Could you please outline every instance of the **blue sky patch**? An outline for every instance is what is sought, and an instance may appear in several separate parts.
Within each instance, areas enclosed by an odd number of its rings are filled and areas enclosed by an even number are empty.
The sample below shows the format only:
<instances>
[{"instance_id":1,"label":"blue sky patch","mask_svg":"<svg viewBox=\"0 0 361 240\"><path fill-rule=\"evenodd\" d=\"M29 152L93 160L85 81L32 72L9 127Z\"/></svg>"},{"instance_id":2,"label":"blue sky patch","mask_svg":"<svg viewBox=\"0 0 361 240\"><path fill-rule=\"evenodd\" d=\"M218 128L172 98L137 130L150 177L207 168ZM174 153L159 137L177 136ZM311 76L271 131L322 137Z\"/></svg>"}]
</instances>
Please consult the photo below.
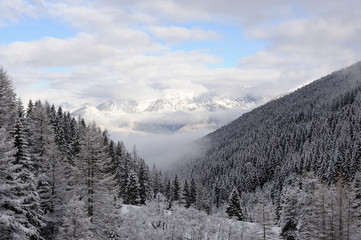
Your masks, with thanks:
<instances>
[{"instance_id":1,"label":"blue sky patch","mask_svg":"<svg viewBox=\"0 0 361 240\"><path fill-rule=\"evenodd\" d=\"M4 27L0 27L0 44L9 44L13 42L20 41L27 42L41 39L46 37L50 37L62 39L71 37L76 35L77 31L61 20L40 18L39 19L29 18L28 17L21 19L17 24L10 24Z\"/></svg>"}]
</instances>

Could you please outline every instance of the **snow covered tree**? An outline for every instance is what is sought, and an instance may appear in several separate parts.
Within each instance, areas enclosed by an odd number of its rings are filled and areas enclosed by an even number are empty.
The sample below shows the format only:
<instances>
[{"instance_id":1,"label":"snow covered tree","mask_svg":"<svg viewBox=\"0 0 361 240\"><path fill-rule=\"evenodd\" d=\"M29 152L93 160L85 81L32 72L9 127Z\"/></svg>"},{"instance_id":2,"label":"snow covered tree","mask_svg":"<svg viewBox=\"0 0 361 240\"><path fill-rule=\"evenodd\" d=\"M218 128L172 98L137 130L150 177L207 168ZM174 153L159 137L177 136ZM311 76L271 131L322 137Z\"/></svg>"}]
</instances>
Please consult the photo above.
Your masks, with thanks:
<instances>
[{"instance_id":1,"label":"snow covered tree","mask_svg":"<svg viewBox=\"0 0 361 240\"><path fill-rule=\"evenodd\" d=\"M140 204L144 205L147 202L145 201L149 199L152 197L151 194L150 177L150 173L148 167L144 161L143 159L139 159L138 164L138 176L139 188L139 192Z\"/></svg>"},{"instance_id":2,"label":"snow covered tree","mask_svg":"<svg viewBox=\"0 0 361 240\"><path fill-rule=\"evenodd\" d=\"M153 164L152 172L151 173L152 185L153 193L153 197L155 197L159 192L162 193L163 193L162 178L162 172L159 170L157 168L155 164Z\"/></svg>"},{"instance_id":3,"label":"snow covered tree","mask_svg":"<svg viewBox=\"0 0 361 240\"><path fill-rule=\"evenodd\" d=\"M184 206L187 208L189 208L191 206L190 199L190 193L188 184L187 180L185 180L183 188L182 198Z\"/></svg>"},{"instance_id":4,"label":"snow covered tree","mask_svg":"<svg viewBox=\"0 0 361 240\"><path fill-rule=\"evenodd\" d=\"M324 185L323 183L318 181L315 186L314 197L314 207L313 220L315 224L315 227L317 227L317 231L313 234L319 238L319 239L324 240L328 239L329 232L329 228L328 219L330 214L329 193L330 192L329 187Z\"/></svg>"},{"instance_id":5,"label":"snow covered tree","mask_svg":"<svg viewBox=\"0 0 361 240\"><path fill-rule=\"evenodd\" d=\"M299 195L299 182L297 178L291 177L285 180L285 184L283 187L281 197L281 217L280 222L282 229L281 235L285 240L289 240L296 239L297 235L297 229L299 210L299 205L298 201Z\"/></svg>"},{"instance_id":6,"label":"snow covered tree","mask_svg":"<svg viewBox=\"0 0 361 240\"><path fill-rule=\"evenodd\" d=\"M40 237L40 229L44 224L42 220L42 213L40 209L39 197L35 189L35 177L33 173L34 167L27 152L27 144L21 121L17 118L12 134L14 140L9 140L8 135L4 129L0 127L0 148L2 148L0 152L0 174L2 178L0 194L1 195L0 206L0 220L2 227L1 232L9 239L15 239L36 238Z\"/></svg>"},{"instance_id":7,"label":"snow covered tree","mask_svg":"<svg viewBox=\"0 0 361 240\"><path fill-rule=\"evenodd\" d=\"M63 154L59 151L55 141L55 136L47 110L51 107L48 105L43 105L40 101L36 101L28 115L27 120L27 124L29 131L28 137L29 143L29 147L35 167L35 172L37 179L37 191L40 197L41 208L45 215L46 225L42 230L42 236L45 238L53 238L62 219L62 216L64 212L65 203L70 200L68 189L70 179L70 164Z\"/></svg>"},{"instance_id":8,"label":"snow covered tree","mask_svg":"<svg viewBox=\"0 0 361 240\"><path fill-rule=\"evenodd\" d=\"M221 192L220 188L218 184L217 183L214 187L213 192L213 202L215 206L215 207L217 210L220 206L220 201L221 195L220 191Z\"/></svg>"},{"instance_id":9,"label":"snow covered tree","mask_svg":"<svg viewBox=\"0 0 361 240\"><path fill-rule=\"evenodd\" d=\"M180 186L179 182L178 177L176 174L175 176L172 183L172 200L177 202L180 201Z\"/></svg>"},{"instance_id":10,"label":"snow covered tree","mask_svg":"<svg viewBox=\"0 0 361 240\"><path fill-rule=\"evenodd\" d=\"M14 138L14 146L16 151L15 156L15 162L28 161L26 162L30 161L30 155L28 149L28 143L26 139L26 135L25 130L23 123L23 119L21 117L17 117L15 123L14 129L12 132L12 134Z\"/></svg>"},{"instance_id":11,"label":"snow covered tree","mask_svg":"<svg viewBox=\"0 0 361 240\"><path fill-rule=\"evenodd\" d=\"M200 186L197 187L197 196L196 200L195 205L197 209L205 212L210 215L212 207L211 206L212 202L211 201L211 193L206 191L206 189L200 185ZM191 195L192 197L191 196L192 201L194 200L193 195Z\"/></svg>"},{"instance_id":12,"label":"snow covered tree","mask_svg":"<svg viewBox=\"0 0 361 240\"><path fill-rule=\"evenodd\" d=\"M64 155L68 156L69 152L68 153L69 147L67 144L66 133L66 128L65 130L66 125L65 118L61 107L59 107L54 120L54 125L55 141L59 149Z\"/></svg>"},{"instance_id":13,"label":"snow covered tree","mask_svg":"<svg viewBox=\"0 0 361 240\"><path fill-rule=\"evenodd\" d=\"M124 197L123 198L123 203L126 204L139 205L140 203L140 198L139 191L140 187L137 174L132 169L129 173L127 181L125 186L123 190Z\"/></svg>"},{"instance_id":14,"label":"snow covered tree","mask_svg":"<svg viewBox=\"0 0 361 240\"><path fill-rule=\"evenodd\" d=\"M238 221L242 221L244 218L243 213L241 207L240 200L238 192L236 188L234 188L231 193L229 197L228 204L227 209L226 207L226 212L230 218L234 218L238 220Z\"/></svg>"},{"instance_id":15,"label":"snow covered tree","mask_svg":"<svg viewBox=\"0 0 361 240\"><path fill-rule=\"evenodd\" d=\"M361 238L361 173L359 170L356 174L354 179L351 185L352 188L350 193L351 207L352 212L351 213L352 223L350 229L351 234L350 238L353 239L357 239Z\"/></svg>"},{"instance_id":16,"label":"snow covered tree","mask_svg":"<svg viewBox=\"0 0 361 240\"><path fill-rule=\"evenodd\" d=\"M261 224L262 228L262 233L259 237L265 240L266 239L272 239L276 237L272 235L274 233L273 232L271 228L275 225L276 214L275 213L275 209L272 203L268 201L266 197L262 194L258 197L258 202L254 207L255 217L255 221Z\"/></svg>"},{"instance_id":17,"label":"snow covered tree","mask_svg":"<svg viewBox=\"0 0 361 240\"><path fill-rule=\"evenodd\" d=\"M190 184L189 191L190 195L189 200L190 205L195 204L197 200L197 189L196 182L194 178L192 178Z\"/></svg>"},{"instance_id":18,"label":"snow covered tree","mask_svg":"<svg viewBox=\"0 0 361 240\"><path fill-rule=\"evenodd\" d=\"M173 203L173 198L172 187L170 179L166 176L165 179L165 187L164 194L167 199L168 203L168 209L170 209L172 207Z\"/></svg>"},{"instance_id":19,"label":"snow covered tree","mask_svg":"<svg viewBox=\"0 0 361 240\"><path fill-rule=\"evenodd\" d=\"M58 240L89 239L94 239L94 235L91 230L91 226L90 217L86 213L86 205L84 201L76 193L70 200L65 210L63 217L63 223L59 230L58 235L57 233L56 239Z\"/></svg>"},{"instance_id":20,"label":"snow covered tree","mask_svg":"<svg viewBox=\"0 0 361 240\"><path fill-rule=\"evenodd\" d=\"M53 131L50 125L50 121L46 112L45 108L40 101L36 101L32 109L27 118L27 125L29 129L29 134L28 139L29 143L29 147L32 157L36 171L37 179L38 179L37 186L39 194L42 200L42 208L45 213L53 211L54 204L51 199L51 185L50 158L53 154L58 154L55 148L54 135Z\"/></svg>"},{"instance_id":21,"label":"snow covered tree","mask_svg":"<svg viewBox=\"0 0 361 240\"><path fill-rule=\"evenodd\" d=\"M95 234L94 238L100 239L107 235L110 231L114 230L115 217L113 209L116 204L116 187L114 172L111 168L113 168L107 147L103 145L104 141L102 133L98 127L94 123L89 125L86 129L84 140L82 142L81 149L75 165L77 173L75 177L76 183L73 187L73 193L79 195L79 200L84 201L86 208L86 215L89 219L91 223L90 229Z\"/></svg>"},{"instance_id":22,"label":"snow covered tree","mask_svg":"<svg viewBox=\"0 0 361 240\"><path fill-rule=\"evenodd\" d=\"M298 225L297 224L298 232L298 236L302 239L319 239L319 233L318 235L319 228L318 224L316 221L316 216L318 208L315 204L315 197L314 195L316 191L317 179L312 171L305 174L307 175L303 178L302 185L302 190L300 195L299 193L299 204L303 207L300 209Z\"/></svg>"},{"instance_id":23,"label":"snow covered tree","mask_svg":"<svg viewBox=\"0 0 361 240\"><path fill-rule=\"evenodd\" d=\"M16 96L14 92L12 82L9 77L5 70L0 66L0 127L4 128L9 132L13 130L13 125L14 127L17 111Z\"/></svg>"}]
</instances>

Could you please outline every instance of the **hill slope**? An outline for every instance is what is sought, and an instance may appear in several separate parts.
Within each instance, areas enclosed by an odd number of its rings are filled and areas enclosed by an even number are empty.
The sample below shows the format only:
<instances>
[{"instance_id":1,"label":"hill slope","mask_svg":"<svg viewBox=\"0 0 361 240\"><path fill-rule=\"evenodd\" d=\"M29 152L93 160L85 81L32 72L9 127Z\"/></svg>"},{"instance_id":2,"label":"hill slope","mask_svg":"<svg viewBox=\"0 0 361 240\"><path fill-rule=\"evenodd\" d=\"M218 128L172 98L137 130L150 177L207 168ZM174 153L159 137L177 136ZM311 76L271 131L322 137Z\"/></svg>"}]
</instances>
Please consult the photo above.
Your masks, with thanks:
<instances>
[{"instance_id":1,"label":"hill slope","mask_svg":"<svg viewBox=\"0 0 361 240\"><path fill-rule=\"evenodd\" d=\"M292 173L303 174L308 171L313 170L318 177L328 182L335 182L340 173L347 180L351 180L360 167L361 145L361 62L333 73L281 98L274 100L243 115L239 118L198 141L198 150L185 156L188 161L178 169L179 174L186 178L197 176L207 190L216 196L215 189L221 189L225 194L220 195L224 202L233 186L237 187L240 192L248 192L272 182L274 188L279 189L286 178Z\"/></svg>"}]
</instances>

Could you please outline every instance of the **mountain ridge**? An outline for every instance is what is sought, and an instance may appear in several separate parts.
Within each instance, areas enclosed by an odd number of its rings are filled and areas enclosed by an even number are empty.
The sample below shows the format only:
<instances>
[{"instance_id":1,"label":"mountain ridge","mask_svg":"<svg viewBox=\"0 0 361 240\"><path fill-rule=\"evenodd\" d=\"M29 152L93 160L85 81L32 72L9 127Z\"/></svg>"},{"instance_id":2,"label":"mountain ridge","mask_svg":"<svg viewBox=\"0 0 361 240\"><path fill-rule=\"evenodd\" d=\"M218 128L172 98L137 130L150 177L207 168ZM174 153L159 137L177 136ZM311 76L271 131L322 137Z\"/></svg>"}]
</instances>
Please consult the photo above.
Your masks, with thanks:
<instances>
[{"instance_id":1,"label":"mountain ridge","mask_svg":"<svg viewBox=\"0 0 361 240\"><path fill-rule=\"evenodd\" d=\"M196 129L213 126L215 121L209 116L220 111L233 110L243 110L252 108L256 106L261 102L265 101L265 98L244 97L232 98L219 96L213 93L202 94L198 96L191 92L173 91L168 91L162 96L154 100L139 102L133 99L114 99L108 100L96 106L91 104L84 104L79 107L74 107L67 109L74 116L80 116L89 121L95 120L106 125L109 130L122 128L125 131L134 131L150 133L170 133L180 131L192 131ZM69 104L63 103L63 107L69 107ZM196 117L193 112L202 117ZM164 114L164 118L162 118L161 114Z\"/></svg>"},{"instance_id":2,"label":"mountain ridge","mask_svg":"<svg viewBox=\"0 0 361 240\"><path fill-rule=\"evenodd\" d=\"M110 99L96 106L91 104L83 105L79 107L75 107L67 103L62 103L61 106L73 113L81 109L89 107L94 107L103 112L122 112L127 113L152 112L177 111L195 111L203 108L211 112L222 110L238 108L249 108L247 106L264 100L260 98L247 97L241 98L243 97L232 98L206 94L195 97L191 97L184 95L180 95L178 91L175 94L161 97L155 100L146 102L139 102L133 99Z\"/></svg>"},{"instance_id":3,"label":"mountain ridge","mask_svg":"<svg viewBox=\"0 0 361 240\"><path fill-rule=\"evenodd\" d=\"M336 71L297 90L280 98L275 99L244 114L235 120L196 141L197 149L185 155L183 162L175 167L181 176L199 176L199 180L204 183L207 191L214 193L214 183L229 193L234 185L241 191L252 191L273 181L275 189L279 188L286 177L293 173L301 174L312 169L316 170L316 175L328 182L333 182L337 180L337 176L340 170L347 182L353 177L355 170L360 168L360 161L356 156L361 153L361 122L361 61L346 68ZM348 158L344 156L346 141L348 145ZM352 134L357 134L358 138L354 138ZM323 157L314 157L321 154Z\"/></svg>"}]
</instances>

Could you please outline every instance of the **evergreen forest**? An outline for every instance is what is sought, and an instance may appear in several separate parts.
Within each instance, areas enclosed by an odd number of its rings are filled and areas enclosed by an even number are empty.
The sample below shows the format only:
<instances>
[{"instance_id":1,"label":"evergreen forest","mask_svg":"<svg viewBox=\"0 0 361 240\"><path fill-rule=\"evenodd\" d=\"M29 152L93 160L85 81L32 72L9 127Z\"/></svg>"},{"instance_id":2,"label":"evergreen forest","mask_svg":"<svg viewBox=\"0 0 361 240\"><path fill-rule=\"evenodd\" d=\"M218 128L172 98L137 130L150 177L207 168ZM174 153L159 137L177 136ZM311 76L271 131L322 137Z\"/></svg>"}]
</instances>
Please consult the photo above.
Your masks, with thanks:
<instances>
[{"instance_id":1,"label":"evergreen forest","mask_svg":"<svg viewBox=\"0 0 361 240\"><path fill-rule=\"evenodd\" d=\"M124 142L111 140L107 131L99 128L95 122L88 123L82 118L75 119L71 114L47 102L30 100L25 107L15 92L11 78L4 69L0 67L0 240L11 239L183 239L246 239L323 239L357 240L361 238L361 62L335 72L297 90L244 114L234 121L197 141L193 152L185 152L184 156L171 171L160 170L155 164L151 168L137 152L136 146L131 150L126 149Z\"/></svg>"}]
</instances>

